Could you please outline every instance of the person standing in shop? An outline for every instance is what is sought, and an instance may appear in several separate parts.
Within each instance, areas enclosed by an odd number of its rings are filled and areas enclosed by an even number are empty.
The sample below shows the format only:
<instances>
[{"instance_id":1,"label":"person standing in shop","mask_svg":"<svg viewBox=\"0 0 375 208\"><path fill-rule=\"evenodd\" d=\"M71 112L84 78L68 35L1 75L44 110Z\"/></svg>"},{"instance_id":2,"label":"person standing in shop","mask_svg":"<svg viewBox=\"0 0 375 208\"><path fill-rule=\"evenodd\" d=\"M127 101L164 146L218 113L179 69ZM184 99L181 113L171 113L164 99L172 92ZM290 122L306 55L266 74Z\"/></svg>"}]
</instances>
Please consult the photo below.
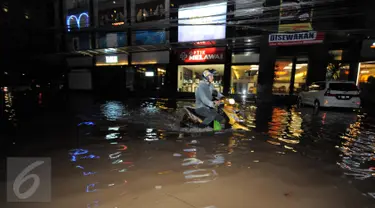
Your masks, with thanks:
<instances>
[{"instance_id":1,"label":"person standing in shop","mask_svg":"<svg viewBox=\"0 0 375 208\"><path fill-rule=\"evenodd\" d=\"M214 120L221 122L225 119L214 109L214 107L219 105L221 101L213 101L214 94L216 94L215 96L218 100L224 96L216 90L212 84L214 80L214 75L216 71L212 69L212 70L207 69L203 72L202 76L203 78L200 82L195 94L196 103L195 104L196 110L195 110L197 114L205 118L201 124L200 125L201 129L202 128L208 127Z\"/></svg>"}]
</instances>

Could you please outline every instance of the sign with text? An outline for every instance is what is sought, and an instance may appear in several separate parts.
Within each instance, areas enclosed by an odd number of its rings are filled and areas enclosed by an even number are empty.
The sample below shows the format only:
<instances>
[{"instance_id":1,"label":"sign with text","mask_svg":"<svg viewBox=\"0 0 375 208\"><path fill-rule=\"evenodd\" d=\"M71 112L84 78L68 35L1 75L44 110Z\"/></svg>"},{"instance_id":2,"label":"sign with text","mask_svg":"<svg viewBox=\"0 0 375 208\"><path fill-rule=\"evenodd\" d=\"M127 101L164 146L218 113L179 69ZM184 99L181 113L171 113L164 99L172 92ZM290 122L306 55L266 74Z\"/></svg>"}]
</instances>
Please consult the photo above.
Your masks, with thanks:
<instances>
[{"instance_id":1,"label":"sign with text","mask_svg":"<svg viewBox=\"0 0 375 208\"><path fill-rule=\"evenodd\" d=\"M324 37L324 33L313 31L308 31L310 32L290 33L280 33L270 34L269 37L269 45L272 46L281 46L302 45L322 43L323 43Z\"/></svg>"},{"instance_id":2,"label":"sign with text","mask_svg":"<svg viewBox=\"0 0 375 208\"><path fill-rule=\"evenodd\" d=\"M182 50L178 52L179 61L183 63L201 63L224 62L225 60L225 48L200 48L198 49Z\"/></svg>"},{"instance_id":3,"label":"sign with text","mask_svg":"<svg viewBox=\"0 0 375 208\"><path fill-rule=\"evenodd\" d=\"M119 66L128 65L128 55L124 54L118 54L114 55L106 55L96 56L96 66Z\"/></svg>"},{"instance_id":4,"label":"sign with text","mask_svg":"<svg viewBox=\"0 0 375 208\"><path fill-rule=\"evenodd\" d=\"M112 63L110 64L114 63L118 63L118 56L106 56L105 59L106 59L106 63Z\"/></svg>"}]
</instances>

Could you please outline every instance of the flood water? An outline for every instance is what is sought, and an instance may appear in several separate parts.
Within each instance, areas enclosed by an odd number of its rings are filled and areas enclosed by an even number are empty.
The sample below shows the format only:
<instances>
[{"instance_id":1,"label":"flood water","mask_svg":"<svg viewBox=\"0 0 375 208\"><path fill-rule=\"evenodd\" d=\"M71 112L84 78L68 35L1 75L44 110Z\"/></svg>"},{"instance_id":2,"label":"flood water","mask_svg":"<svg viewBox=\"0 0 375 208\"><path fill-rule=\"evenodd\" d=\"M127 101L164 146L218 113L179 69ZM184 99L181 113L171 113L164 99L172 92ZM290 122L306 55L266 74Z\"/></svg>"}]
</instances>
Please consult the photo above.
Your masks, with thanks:
<instances>
[{"instance_id":1,"label":"flood water","mask_svg":"<svg viewBox=\"0 0 375 208\"><path fill-rule=\"evenodd\" d=\"M180 129L179 122L183 113L182 107L194 103L188 100L147 99L143 100L111 101L70 101L70 107L59 113L52 110L46 115L38 118L44 125L45 132L38 144L48 151L36 153L29 145L29 151L21 151L23 156L46 155L60 162L53 164L56 183L61 183L61 176L69 179L59 188L55 188L54 196L59 199L54 201L59 205L72 206L73 201L78 207L130 207L114 201L127 199L133 203L131 207L152 207L153 195L143 190L164 190L163 194L171 198L166 191L180 191L175 185L186 185L185 189L193 189L191 185L199 185L201 191L211 191L200 205L200 201L189 207L250 207L245 203L231 203L219 200L210 200L210 196L220 197L231 194L223 190L218 191L224 195L210 193L215 189L215 185L230 179L244 184L251 183L252 178L269 178L263 184L266 194L289 207L300 207L299 200L309 200L315 203L313 207L341 207L342 202L347 207L364 207L375 202L375 118L369 115L363 110L354 111L322 110L316 113L310 108L259 106L250 102L241 102L241 112L251 132L226 132L222 133L204 132L196 129L188 131ZM17 126L17 109L12 108L11 99L7 100L5 110L11 125ZM12 139L13 147L25 149L22 134ZM365 200L363 204L350 198L354 192ZM258 207L275 206L263 200L254 204ZM296 195L297 202L281 202L290 195ZM242 192L233 191L241 202L247 198ZM150 199L150 204L133 200L140 196ZM327 197L333 200L320 204L313 201ZM246 180L245 172L251 170L253 175ZM311 190L300 189L299 187L311 187ZM61 124L59 129L53 123ZM64 126L62 121L70 123ZM164 207L181 207L168 205Z\"/></svg>"}]
</instances>

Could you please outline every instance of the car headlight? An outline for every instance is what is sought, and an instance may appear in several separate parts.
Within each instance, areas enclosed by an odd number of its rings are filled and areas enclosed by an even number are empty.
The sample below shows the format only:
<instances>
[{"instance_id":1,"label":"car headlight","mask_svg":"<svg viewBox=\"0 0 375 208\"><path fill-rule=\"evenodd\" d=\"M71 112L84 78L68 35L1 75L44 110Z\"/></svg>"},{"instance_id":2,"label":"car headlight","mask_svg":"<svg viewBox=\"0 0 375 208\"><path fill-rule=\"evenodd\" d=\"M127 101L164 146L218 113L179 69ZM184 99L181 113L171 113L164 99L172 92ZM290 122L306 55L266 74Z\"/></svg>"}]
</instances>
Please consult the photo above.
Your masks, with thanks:
<instances>
[{"instance_id":1,"label":"car headlight","mask_svg":"<svg viewBox=\"0 0 375 208\"><path fill-rule=\"evenodd\" d=\"M229 98L229 104L234 105L235 104L235 100L231 98L230 100Z\"/></svg>"}]
</instances>

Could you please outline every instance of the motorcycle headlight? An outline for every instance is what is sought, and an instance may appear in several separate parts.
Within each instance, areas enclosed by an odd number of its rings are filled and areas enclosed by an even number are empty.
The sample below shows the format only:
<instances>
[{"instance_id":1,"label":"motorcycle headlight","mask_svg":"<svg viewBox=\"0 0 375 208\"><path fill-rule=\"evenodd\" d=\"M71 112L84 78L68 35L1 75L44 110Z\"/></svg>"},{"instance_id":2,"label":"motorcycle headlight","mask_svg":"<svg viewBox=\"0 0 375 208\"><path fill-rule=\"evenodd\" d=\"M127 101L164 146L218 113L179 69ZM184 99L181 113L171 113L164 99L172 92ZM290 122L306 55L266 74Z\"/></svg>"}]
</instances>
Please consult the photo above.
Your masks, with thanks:
<instances>
[{"instance_id":1,"label":"motorcycle headlight","mask_svg":"<svg viewBox=\"0 0 375 208\"><path fill-rule=\"evenodd\" d=\"M235 104L235 100L231 98L230 100L229 98L229 104L234 105Z\"/></svg>"}]
</instances>

